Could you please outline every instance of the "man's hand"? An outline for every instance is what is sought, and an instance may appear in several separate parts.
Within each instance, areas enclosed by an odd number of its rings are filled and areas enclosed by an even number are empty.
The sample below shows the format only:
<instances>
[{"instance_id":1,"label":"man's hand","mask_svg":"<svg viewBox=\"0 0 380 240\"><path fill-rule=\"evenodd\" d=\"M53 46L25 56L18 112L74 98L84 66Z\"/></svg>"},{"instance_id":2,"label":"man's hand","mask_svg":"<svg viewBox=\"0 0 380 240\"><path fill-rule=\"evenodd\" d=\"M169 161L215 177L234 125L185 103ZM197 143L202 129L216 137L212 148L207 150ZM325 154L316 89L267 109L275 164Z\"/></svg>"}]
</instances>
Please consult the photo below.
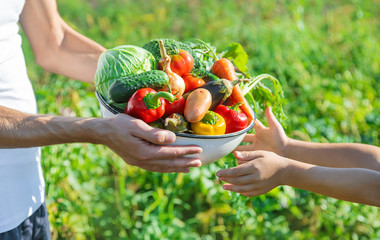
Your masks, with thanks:
<instances>
[{"instance_id":1,"label":"man's hand","mask_svg":"<svg viewBox=\"0 0 380 240\"><path fill-rule=\"evenodd\" d=\"M197 167L201 166L201 161L196 158L185 157L185 155L194 154L198 154L203 150L197 146L175 146L167 145L175 142L175 134L170 131L154 128L140 120L124 114L119 114L111 118L104 119L104 129L100 129L101 133L100 143L106 145L122 158L127 164L134 165L147 170L157 172L188 172L190 167Z\"/></svg>"}]
</instances>

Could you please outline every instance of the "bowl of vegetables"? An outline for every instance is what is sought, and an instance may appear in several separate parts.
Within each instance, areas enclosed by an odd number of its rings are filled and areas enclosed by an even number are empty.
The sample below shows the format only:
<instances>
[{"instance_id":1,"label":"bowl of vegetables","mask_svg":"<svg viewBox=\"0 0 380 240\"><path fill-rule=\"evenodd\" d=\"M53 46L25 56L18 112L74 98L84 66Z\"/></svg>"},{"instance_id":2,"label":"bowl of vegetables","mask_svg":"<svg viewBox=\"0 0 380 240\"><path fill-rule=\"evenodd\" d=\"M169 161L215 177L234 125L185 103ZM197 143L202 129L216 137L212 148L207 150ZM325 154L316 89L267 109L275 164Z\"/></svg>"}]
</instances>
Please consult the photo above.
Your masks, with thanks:
<instances>
[{"instance_id":1,"label":"bowl of vegetables","mask_svg":"<svg viewBox=\"0 0 380 240\"><path fill-rule=\"evenodd\" d=\"M119 46L106 51L100 56L95 77L96 94L103 117L109 117L119 113L124 113L140 119L152 126L173 131L176 135L176 140L172 145L187 145L194 144L200 146L204 151L197 156L205 164L212 163L233 151L241 142L246 134L255 124L255 114L245 96L262 79L267 76L251 78L237 68L228 56L241 56L245 52L238 48L224 52L224 56L218 56L214 48L200 40L194 40L186 42L179 42L172 39L154 39L141 47L130 45ZM239 63L244 62L240 58Z\"/></svg>"},{"instance_id":2,"label":"bowl of vegetables","mask_svg":"<svg viewBox=\"0 0 380 240\"><path fill-rule=\"evenodd\" d=\"M232 152L241 142L247 133L255 125L254 121L251 121L246 127L241 130L234 132L226 134L216 135L205 135L195 134L183 132L175 132L176 135L176 139L173 145L191 145L195 144L201 147L203 151L199 154L195 156L189 156L199 158L203 165L208 164L214 162ZM103 117L112 117L113 115L121 113L113 107L109 105L101 95L97 92L94 92L99 102L101 112Z\"/></svg>"}]
</instances>

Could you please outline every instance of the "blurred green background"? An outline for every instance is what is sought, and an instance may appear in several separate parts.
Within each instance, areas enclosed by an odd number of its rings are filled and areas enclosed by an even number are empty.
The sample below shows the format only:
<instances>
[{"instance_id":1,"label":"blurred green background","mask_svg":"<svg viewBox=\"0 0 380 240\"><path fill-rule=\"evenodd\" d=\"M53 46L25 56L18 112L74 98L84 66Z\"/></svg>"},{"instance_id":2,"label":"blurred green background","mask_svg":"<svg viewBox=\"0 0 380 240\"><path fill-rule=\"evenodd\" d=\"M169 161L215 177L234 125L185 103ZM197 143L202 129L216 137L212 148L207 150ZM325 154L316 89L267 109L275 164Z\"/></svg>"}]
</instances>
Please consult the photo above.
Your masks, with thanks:
<instances>
[{"instance_id":1,"label":"blurred green background","mask_svg":"<svg viewBox=\"0 0 380 240\"><path fill-rule=\"evenodd\" d=\"M158 0L133 1L121 0L59 0L58 9L62 17L71 27L108 48L124 44L141 46L153 38L172 38L179 40L190 37L196 37L212 44L222 51L232 42L240 42L249 56L249 72L253 75L268 73L279 79L284 89L285 101L284 110L288 117L286 133L291 137L314 142L361 142L379 146L380 114L380 1L304 1L194 0L190 1ZM47 200L54 239L380 239L380 208L345 202L290 187L279 187L266 194L251 199L224 192L214 173L234 160L229 156L213 164L192 171L188 174L166 174L152 173L127 165L108 149L102 146L87 144L72 144L46 147L42 149L42 160L46 182ZM101 117L93 86L45 72L35 64L30 47L25 39L23 44L30 77L36 93L40 113L88 117ZM263 114L260 110L257 116L265 122Z\"/></svg>"}]
</instances>

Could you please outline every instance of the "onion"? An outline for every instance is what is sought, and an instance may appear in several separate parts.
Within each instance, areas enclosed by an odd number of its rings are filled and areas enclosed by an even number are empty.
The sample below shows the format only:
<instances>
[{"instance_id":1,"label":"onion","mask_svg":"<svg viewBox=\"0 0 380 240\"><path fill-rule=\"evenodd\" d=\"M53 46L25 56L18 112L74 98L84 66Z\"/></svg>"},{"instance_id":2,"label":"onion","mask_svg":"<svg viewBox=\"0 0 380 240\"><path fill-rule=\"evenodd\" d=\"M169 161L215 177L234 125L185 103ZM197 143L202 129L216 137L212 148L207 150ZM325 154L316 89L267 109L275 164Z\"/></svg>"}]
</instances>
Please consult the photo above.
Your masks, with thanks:
<instances>
[{"instance_id":1,"label":"onion","mask_svg":"<svg viewBox=\"0 0 380 240\"><path fill-rule=\"evenodd\" d=\"M164 60L163 65L163 71L168 75L169 79L169 87L162 90L169 91L170 89L170 92L174 94L178 97L182 96L185 90L185 83L182 77L172 71L170 67L171 59L171 57L167 54L162 40L159 40L159 44L161 56Z\"/></svg>"}]
</instances>

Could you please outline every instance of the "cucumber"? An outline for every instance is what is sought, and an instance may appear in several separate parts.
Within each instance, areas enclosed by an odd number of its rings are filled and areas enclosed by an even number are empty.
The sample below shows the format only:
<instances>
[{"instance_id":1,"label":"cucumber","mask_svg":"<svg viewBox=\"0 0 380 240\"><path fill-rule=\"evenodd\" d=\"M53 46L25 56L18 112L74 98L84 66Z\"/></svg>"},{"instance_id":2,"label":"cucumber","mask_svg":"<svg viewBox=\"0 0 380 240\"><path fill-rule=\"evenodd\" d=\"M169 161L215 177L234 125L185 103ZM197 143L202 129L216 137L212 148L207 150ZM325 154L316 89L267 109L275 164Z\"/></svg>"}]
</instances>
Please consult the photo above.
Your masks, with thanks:
<instances>
[{"instance_id":1,"label":"cucumber","mask_svg":"<svg viewBox=\"0 0 380 240\"><path fill-rule=\"evenodd\" d=\"M155 90L159 90L169 85L169 79L166 73L160 70L152 70L146 72L125 76L118 79L110 86L108 93L111 100L115 103L126 103L129 99L138 89L145 88L151 88Z\"/></svg>"}]
</instances>

